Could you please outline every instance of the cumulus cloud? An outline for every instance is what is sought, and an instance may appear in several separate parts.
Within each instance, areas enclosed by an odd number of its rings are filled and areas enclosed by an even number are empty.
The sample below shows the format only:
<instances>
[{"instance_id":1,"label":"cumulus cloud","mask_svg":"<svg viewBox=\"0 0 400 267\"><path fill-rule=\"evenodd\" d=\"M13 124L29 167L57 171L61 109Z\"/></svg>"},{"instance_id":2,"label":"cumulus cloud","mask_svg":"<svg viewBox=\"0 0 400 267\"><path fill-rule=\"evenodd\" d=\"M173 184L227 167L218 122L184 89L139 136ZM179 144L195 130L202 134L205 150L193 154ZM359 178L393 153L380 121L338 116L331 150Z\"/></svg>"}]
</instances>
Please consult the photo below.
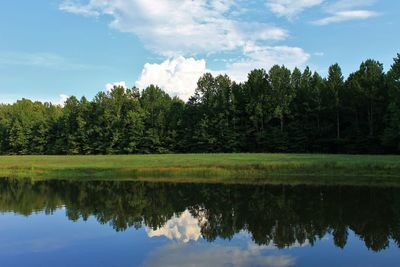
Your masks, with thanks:
<instances>
[{"instance_id":1,"label":"cumulus cloud","mask_svg":"<svg viewBox=\"0 0 400 267\"><path fill-rule=\"evenodd\" d=\"M198 78L206 72L206 62L204 59L198 60L191 58L178 57L176 58L166 60L160 64L145 64L140 77L136 84L137 88L144 88L152 84L157 85L171 95L180 97L181 99L186 100L192 95L197 85Z\"/></svg>"},{"instance_id":2,"label":"cumulus cloud","mask_svg":"<svg viewBox=\"0 0 400 267\"><path fill-rule=\"evenodd\" d=\"M287 267L295 265L295 258L288 255L265 255L265 252L269 249L262 246L258 246L250 244L246 247L242 248L238 246L225 246L214 244L201 244L197 243L181 244L175 244L177 243L164 246L151 253L142 266L166 266L170 267L175 266L196 266L200 267L219 266L237 266L241 267L254 266L279 267Z\"/></svg>"},{"instance_id":3,"label":"cumulus cloud","mask_svg":"<svg viewBox=\"0 0 400 267\"><path fill-rule=\"evenodd\" d=\"M288 18L290 19L302 12L306 9L314 7L322 4L325 0L267 0L267 7L274 13L279 16L283 16Z\"/></svg>"},{"instance_id":4,"label":"cumulus cloud","mask_svg":"<svg viewBox=\"0 0 400 267\"><path fill-rule=\"evenodd\" d=\"M63 106L64 106L64 105L66 101L69 97L69 96L64 94L60 94L59 97L58 104L57 102L53 104L57 104Z\"/></svg>"},{"instance_id":5,"label":"cumulus cloud","mask_svg":"<svg viewBox=\"0 0 400 267\"><path fill-rule=\"evenodd\" d=\"M175 216L168 221L164 226L156 230L151 229L147 229L147 233L149 237L157 237L164 236L169 239L178 241L183 243L187 243L191 240L196 241L201 237L201 224L204 222L200 222L192 216L188 210L187 210L178 216Z\"/></svg>"},{"instance_id":6,"label":"cumulus cloud","mask_svg":"<svg viewBox=\"0 0 400 267\"><path fill-rule=\"evenodd\" d=\"M111 20L110 26L120 31L135 34L149 50L167 57L164 62L152 62L145 64L140 77L136 83L137 87L143 88L151 84L157 85L172 95L186 100L193 94L199 77L207 71L205 58L213 57L223 59L229 54L234 54L235 59L225 62L225 66L211 72L214 74L226 73L237 81L244 81L249 71L255 68L268 68L275 64L284 64L290 67L303 65L310 57L302 48L275 44L285 40L289 35L288 31L283 28L255 20L251 16L241 17L236 15L244 9L245 2L238 0L179 0L175 1L163 0L158 1L138 0L91 0L87 1L77 0L66 0L60 7L63 11L88 16L109 16ZM303 10L320 4L324 0L287 0L283 1L271 0L267 4L276 13L288 17L296 15Z\"/></svg>"},{"instance_id":7,"label":"cumulus cloud","mask_svg":"<svg viewBox=\"0 0 400 267\"><path fill-rule=\"evenodd\" d=\"M122 87L126 89L127 87L126 82L124 81L118 81L120 82L108 83L105 85L105 90L108 92L112 91L114 87Z\"/></svg>"},{"instance_id":8,"label":"cumulus cloud","mask_svg":"<svg viewBox=\"0 0 400 267\"><path fill-rule=\"evenodd\" d=\"M303 66L311 56L302 49L297 47L279 46L263 46L247 45L242 52L246 55L237 59L228 61L224 68L217 70L213 70L207 69L205 59L197 60L193 58L178 57L173 59L169 59L159 64L155 63L151 64L149 63L145 64L140 77L135 85L139 88L144 88L152 84L158 86L172 96L177 96L186 102L196 89L198 80L204 73L209 72L214 75L227 74L236 82L244 82L247 78L248 73L252 70L258 68L270 69L274 64L283 64L290 68L299 67Z\"/></svg>"}]
</instances>

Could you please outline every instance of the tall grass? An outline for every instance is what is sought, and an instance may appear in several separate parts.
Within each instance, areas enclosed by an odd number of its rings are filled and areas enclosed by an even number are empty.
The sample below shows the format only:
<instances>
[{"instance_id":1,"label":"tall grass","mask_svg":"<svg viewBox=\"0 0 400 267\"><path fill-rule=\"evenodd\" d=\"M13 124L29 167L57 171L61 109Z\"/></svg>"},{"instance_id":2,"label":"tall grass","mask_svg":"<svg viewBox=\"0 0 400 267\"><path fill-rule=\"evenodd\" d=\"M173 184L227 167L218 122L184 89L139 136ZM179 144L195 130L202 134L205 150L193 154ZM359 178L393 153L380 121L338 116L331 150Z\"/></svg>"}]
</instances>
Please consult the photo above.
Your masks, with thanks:
<instances>
[{"instance_id":1,"label":"tall grass","mask_svg":"<svg viewBox=\"0 0 400 267\"><path fill-rule=\"evenodd\" d=\"M400 185L400 156L342 155L291 154L173 154L169 155L132 155L110 156L0 156L0 176L7 177L41 179L124 179L201 182L278 183L341 183L350 184L369 183Z\"/></svg>"}]
</instances>

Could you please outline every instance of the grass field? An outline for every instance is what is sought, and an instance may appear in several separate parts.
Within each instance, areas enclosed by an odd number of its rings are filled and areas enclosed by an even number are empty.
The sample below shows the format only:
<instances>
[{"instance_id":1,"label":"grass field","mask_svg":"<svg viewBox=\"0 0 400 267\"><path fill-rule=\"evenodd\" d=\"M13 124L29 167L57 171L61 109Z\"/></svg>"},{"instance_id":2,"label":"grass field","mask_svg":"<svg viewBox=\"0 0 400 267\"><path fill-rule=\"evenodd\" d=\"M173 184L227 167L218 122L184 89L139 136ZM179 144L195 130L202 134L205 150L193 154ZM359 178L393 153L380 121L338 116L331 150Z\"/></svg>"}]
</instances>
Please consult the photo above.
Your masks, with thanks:
<instances>
[{"instance_id":1,"label":"grass field","mask_svg":"<svg viewBox=\"0 0 400 267\"><path fill-rule=\"evenodd\" d=\"M400 185L400 156L376 156L297 154L171 154L167 155L132 155L110 156L0 156L0 177L6 177L40 179L129 179L159 181L190 182L261 183L286 184L331 184Z\"/></svg>"}]
</instances>

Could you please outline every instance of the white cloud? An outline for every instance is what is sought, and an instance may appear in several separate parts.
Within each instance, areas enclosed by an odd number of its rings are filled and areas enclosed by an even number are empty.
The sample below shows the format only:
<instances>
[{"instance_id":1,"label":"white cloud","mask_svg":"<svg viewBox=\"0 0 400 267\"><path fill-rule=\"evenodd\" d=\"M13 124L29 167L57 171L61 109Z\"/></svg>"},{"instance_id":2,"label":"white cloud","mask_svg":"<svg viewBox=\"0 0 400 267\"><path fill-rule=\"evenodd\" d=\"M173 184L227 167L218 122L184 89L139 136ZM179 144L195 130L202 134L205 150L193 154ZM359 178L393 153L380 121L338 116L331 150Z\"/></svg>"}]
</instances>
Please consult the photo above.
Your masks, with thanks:
<instances>
[{"instance_id":1,"label":"white cloud","mask_svg":"<svg viewBox=\"0 0 400 267\"><path fill-rule=\"evenodd\" d=\"M191 240L197 241L201 236L201 224L198 220L192 216L188 210L187 210L178 216L175 216L169 220L164 226L156 230L147 229L147 233L149 237L155 237L164 236L171 240L176 240L183 243L187 243Z\"/></svg>"},{"instance_id":2,"label":"white cloud","mask_svg":"<svg viewBox=\"0 0 400 267\"><path fill-rule=\"evenodd\" d=\"M99 16L100 14L99 12L92 10L91 9L89 6L79 5L75 5L77 4L73 1L71 0L67 0L60 4L60 10L71 13L78 14L86 16Z\"/></svg>"},{"instance_id":3,"label":"white cloud","mask_svg":"<svg viewBox=\"0 0 400 267\"><path fill-rule=\"evenodd\" d=\"M258 68L270 69L274 64L283 64L289 68L300 67L306 63L310 56L302 48L283 46L261 46L247 45L243 50L244 55L238 59L229 60L226 64L225 68L217 70L211 70L206 68L206 59L197 60L193 58L178 57L173 59L169 59L159 64L145 64L140 77L135 85L139 88L145 88L152 84L158 86L172 96L177 96L186 101L193 95L197 86L198 79L206 72L210 72L214 75L227 74L236 82L244 82L247 78L248 73L252 70Z\"/></svg>"},{"instance_id":4,"label":"white cloud","mask_svg":"<svg viewBox=\"0 0 400 267\"><path fill-rule=\"evenodd\" d=\"M269 250L265 247L249 244L248 247L242 248L238 246L231 246L233 245L224 246L216 244L207 244L191 243L187 244L169 244L158 249L149 255L142 266L165 266L169 267L176 266L195 266L199 267L220 266L231 266L246 267L255 266L278 267L287 267L295 265L295 258L288 255L265 255L263 254Z\"/></svg>"},{"instance_id":5,"label":"white cloud","mask_svg":"<svg viewBox=\"0 0 400 267\"><path fill-rule=\"evenodd\" d=\"M343 11L337 12L332 15L322 19L312 22L316 25L320 25L321 26L330 24L335 23L353 20L362 20L367 19L373 17L379 16L379 13L373 11L365 10L352 10L348 11Z\"/></svg>"},{"instance_id":6,"label":"white cloud","mask_svg":"<svg viewBox=\"0 0 400 267\"><path fill-rule=\"evenodd\" d=\"M322 4L325 0L267 0L267 7L274 13L279 16L283 16L288 18L290 19L302 12L306 9L314 7Z\"/></svg>"},{"instance_id":7,"label":"white cloud","mask_svg":"<svg viewBox=\"0 0 400 267\"><path fill-rule=\"evenodd\" d=\"M332 3L326 7L326 10L331 13L348 10L356 9L362 7L370 6L376 3L378 1L376 0L350 0L352 1L346 0L339 0Z\"/></svg>"},{"instance_id":8,"label":"white cloud","mask_svg":"<svg viewBox=\"0 0 400 267\"><path fill-rule=\"evenodd\" d=\"M61 94L59 95L59 99L58 103L53 103L59 105L64 106L64 105L66 101L69 97L70 96L63 94Z\"/></svg>"},{"instance_id":9,"label":"white cloud","mask_svg":"<svg viewBox=\"0 0 400 267\"><path fill-rule=\"evenodd\" d=\"M65 1L60 7L63 11L94 16L107 15L113 18L110 26L121 31L133 33L141 39L144 45L153 51L166 56L191 55L202 53L214 53L224 51L231 51L242 47L249 41L281 40L287 37L287 33L284 29L263 23L238 21L232 14L237 8L237 0L179 0L175 1L163 0L156 1L140 0L90 0L88 4L83 4L79 1Z\"/></svg>"},{"instance_id":10,"label":"white cloud","mask_svg":"<svg viewBox=\"0 0 400 267\"><path fill-rule=\"evenodd\" d=\"M15 102L17 100L12 97L4 95L0 95L0 105L3 104L11 104Z\"/></svg>"},{"instance_id":11,"label":"white cloud","mask_svg":"<svg viewBox=\"0 0 400 267\"><path fill-rule=\"evenodd\" d=\"M105 15L111 18L110 26L120 31L132 33L139 37L143 44L151 51L168 57L164 62L156 64L146 63L136 86L143 88L151 84L157 85L172 95L187 100L194 92L199 77L207 71L205 59L195 59L191 57L207 58L211 55L215 58L225 59L228 54L234 55L234 59L229 61L217 71L212 71L213 74L226 73L237 81L244 81L249 71L255 68L268 68L275 64L284 64L292 67L304 64L310 56L301 48L275 44L286 39L289 35L286 29L257 21L250 16L242 17L236 15L243 10L244 2L240 0L178 0L174 1L164 0L155 1L141 0L91 0L87 2L77 1L66 1L59 7L64 11L79 14L97 16ZM292 0L280 1L268 1L273 9L278 11L278 3L286 10L280 13L288 17L298 13L307 8L321 4L324 0L304 0L296 1Z\"/></svg>"},{"instance_id":12,"label":"white cloud","mask_svg":"<svg viewBox=\"0 0 400 267\"><path fill-rule=\"evenodd\" d=\"M239 60L227 64L226 70L221 70L222 73L226 73L236 81L241 82L247 80L247 75L252 69L261 68L268 70L274 65L278 64L282 64L291 69L295 67L302 67L311 56L302 49L297 47L279 46L259 46L249 45L244 48L246 56Z\"/></svg>"},{"instance_id":13,"label":"white cloud","mask_svg":"<svg viewBox=\"0 0 400 267\"><path fill-rule=\"evenodd\" d=\"M54 105L59 105L63 106L65 102L65 101L70 97L64 94L61 94L57 97L43 98L39 98L34 96L32 97L26 96L25 98L30 100L34 102L35 101L39 101L43 103L46 102L51 103ZM22 99L21 97L12 95L0 95L0 104L12 104Z\"/></svg>"},{"instance_id":14,"label":"white cloud","mask_svg":"<svg viewBox=\"0 0 400 267\"><path fill-rule=\"evenodd\" d=\"M145 64L140 79L136 82L136 86L142 89L152 84L159 86L169 94L173 96L177 96L184 100L188 100L189 97L192 96L197 85L198 78L206 72L206 63L204 59L198 60L191 58L178 57L176 58L167 60L159 64Z\"/></svg>"},{"instance_id":15,"label":"white cloud","mask_svg":"<svg viewBox=\"0 0 400 267\"><path fill-rule=\"evenodd\" d=\"M364 20L373 17L379 16L380 13L371 10L361 9L365 7L370 6L376 3L376 0L354 0L350 1L346 0L339 0L325 6L324 11L329 14L326 17L312 22L313 24L322 26L330 24L354 20Z\"/></svg>"},{"instance_id":16,"label":"white cloud","mask_svg":"<svg viewBox=\"0 0 400 267\"><path fill-rule=\"evenodd\" d=\"M118 81L120 82L108 83L105 85L105 90L108 92L112 91L114 87L122 87L126 89L127 87L126 82L124 81Z\"/></svg>"}]
</instances>

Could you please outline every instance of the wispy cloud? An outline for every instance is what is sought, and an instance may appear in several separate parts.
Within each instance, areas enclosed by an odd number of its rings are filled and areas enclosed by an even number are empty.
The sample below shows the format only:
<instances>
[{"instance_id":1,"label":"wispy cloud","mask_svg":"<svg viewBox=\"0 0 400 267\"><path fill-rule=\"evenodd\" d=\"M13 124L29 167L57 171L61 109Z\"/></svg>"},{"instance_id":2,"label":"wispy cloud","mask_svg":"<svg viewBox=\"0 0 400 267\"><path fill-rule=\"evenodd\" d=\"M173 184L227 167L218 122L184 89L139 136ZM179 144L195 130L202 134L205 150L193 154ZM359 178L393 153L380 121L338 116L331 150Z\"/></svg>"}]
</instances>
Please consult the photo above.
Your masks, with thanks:
<instances>
[{"instance_id":1,"label":"wispy cloud","mask_svg":"<svg viewBox=\"0 0 400 267\"><path fill-rule=\"evenodd\" d=\"M133 33L139 37L147 48L159 54L168 56L193 55L200 53L208 54L239 49L249 42L260 42L269 40L283 40L289 35L285 29L264 23L252 21L242 21L232 14L238 10L239 5L237 0L200 0L196 1L186 0L175 1L163 0L158 1L138 0L114 1L109 0L97 1L92 0L85 4L79 1L65 1L60 7L62 11L84 15L106 15L112 18L110 26L120 31Z\"/></svg>"},{"instance_id":2,"label":"wispy cloud","mask_svg":"<svg viewBox=\"0 0 400 267\"><path fill-rule=\"evenodd\" d=\"M11 65L22 66L38 67L43 68L49 68L61 70L73 70L96 69L103 68L105 67L85 64L82 64L53 53L35 53L13 52L4 52L0 54L0 66L7 66Z\"/></svg>"},{"instance_id":3,"label":"wispy cloud","mask_svg":"<svg viewBox=\"0 0 400 267\"><path fill-rule=\"evenodd\" d=\"M79 14L79 15L88 16L98 16L101 14L100 13L96 11L91 9L90 6L82 5L76 3L76 1L69 0L65 0L60 6L60 10L70 13Z\"/></svg>"},{"instance_id":4,"label":"wispy cloud","mask_svg":"<svg viewBox=\"0 0 400 267\"><path fill-rule=\"evenodd\" d=\"M311 22L316 25L326 25L345 21L366 19L380 15L379 13L372 10L364 9L367 7L374 5L378 0L338 0L334 1L320 0L267 0L266 4L270 11L280 17L285 17L292 20L299 14L310 8L319 7L319 11L325 12L328 16Z\"/></svg>"},{"instance_id":5,"label":"wispy cloud","mask_svg":"<svg viewBox=\"0 0 400 267\"><path fill-rule=\"evenodd\" d=\"M324 9L327 14L327 16L321 19L316 20L311 23L322 26L327 25L334 23L356 20L363 20L378 16L380 15L380 13L372 10L364 9L373 5L376 3L376 0L354 0L350 1L346 0L339 0L326 5Z\"/></svg>"},{"instance_id":6,"label":"wispy cloud","mask_svg":"<svg viewBox=\"0 0 400 267\"><path fill-rule=\"evenodd\" d=\"M377 12L366 10L348 10L350 11L345 11L335 12L333 15L314 21L313 24L322 26L325 25L347 21L354 20L364 20L373 17L375 17L381 15Z\"/></svg>"},{"instance_id":7,"label":"wispy cloud","mask_svg":"<svg viewBox=\"0 0 400 267\"><path fill-rule=\"evenodd\" d=\"M358 9L362 7L365 8L365 7L374 5L377 1L378 0L350 0L352 1L346 0L337 0L326 6L326 11L333 13L336 12L340 11Z\"/></svg>"},{"instance_id":8,"label":"wispy cloud","mask_svg":"<svg viewBox=\"0 0 400 267\"><path fill-rule=\"evenodd\" d=\"M279 16L288 17L286 18L291 19L300 13L307 9L321 5L325 0L267 0L267 6L271 11L272 12Z\"/></svg>"}]
</instances>

